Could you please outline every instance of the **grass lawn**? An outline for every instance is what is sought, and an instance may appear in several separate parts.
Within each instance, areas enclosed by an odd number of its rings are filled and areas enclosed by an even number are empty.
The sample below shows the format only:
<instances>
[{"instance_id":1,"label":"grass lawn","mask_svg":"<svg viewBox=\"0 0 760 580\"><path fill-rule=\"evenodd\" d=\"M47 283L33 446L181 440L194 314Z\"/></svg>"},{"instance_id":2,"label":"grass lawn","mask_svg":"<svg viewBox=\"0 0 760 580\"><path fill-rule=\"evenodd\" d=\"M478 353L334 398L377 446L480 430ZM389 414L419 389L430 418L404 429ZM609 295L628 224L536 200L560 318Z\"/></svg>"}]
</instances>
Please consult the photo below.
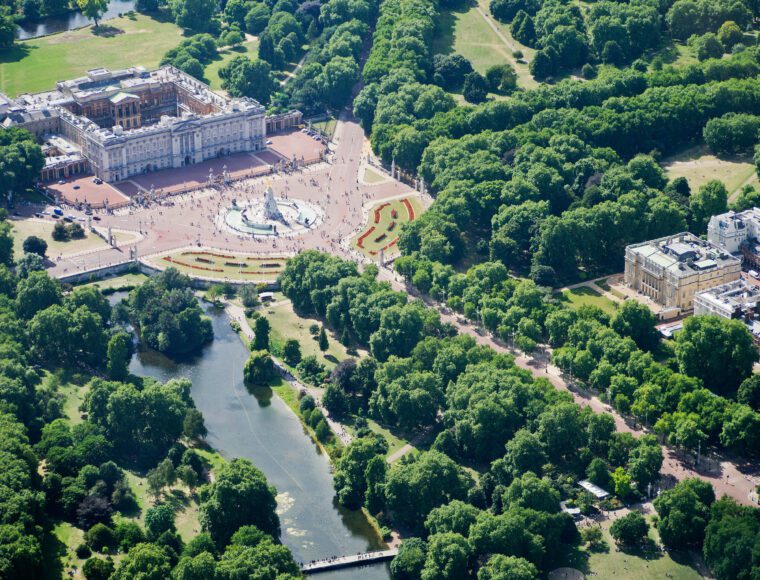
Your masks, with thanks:
<instances>
[{"instance_id":1,"label":"grass lawn","mask_svg":"<svg viewBox=\"0 0 760 580\"><path fill-rule=\"evenodd\" d=\"M664 160L663 166L670 180L680 177L686 177L692 191L696 191L708 181L716 179L722 181L725 185L730 197L737 195L744 184L753 185L758 185L758 178L755 167L750 158L736 157L721 159L711 154L706 146L702 145L687 149Z\"/></svg>"},{"instance_id":2,"label":"grass lawn","mask_svg":"<svg viewBox=\"0 0 760 580\"><path fill-rule=\"evenodd\" d=\"M257 57L258 53L258 40L251 40L241 44L239 47L229 48L220 51L218 59L210 63L205 69L204 74L209 86L213 89L217 90L221 89L222 82L218 74L221 67L225 65L236 56L242 55L252 59Z\"/></svg>"},{"instance_id":3,"label":"grass lawn","mask_svg":"<svg viewBox=\"0 0 760 580\"><path fill-rule=\"evenodd\" d=\"M43 557L45 573L45 578L60 578L64 576L74 578L84 578L82 567L85 560L78 558L75 552L76 547L83 542L84 532L70 523L60 521L53 526L50 536L43 541ZM58 560L59 564L57 566L54 560ZM63 574L58 575L62 568Z\"/></svg>"},{"instance_id":4,"label":"grass lawn","mask_svg":"<svg viewBox=\"0 0 760 580\"><path fill-rule=\"evenodd\" d=\"M570 290L564 290L557 296L562 302L566 302L570 308L578 308L585 305L590 305L599 307L605 312L611 315L615 313L617 309L617 305L612 301L590 288L586 287L581 287Z\"/></svg>"},{"instance_id":5,"label":"grass lawn","mask_svg":"<svg viewBox=\"0 0 760 580\"><path fill-rule=\"evenodd\" d=\"M337 120L332 117L325 120L312 123L312 127L319 130L329 138L331 138L336 128L337 124Z\"/></svg>"},{"instance_id":6,"label":"grass lawn","mask_svg":"<svg viewBox=\"0 0 760 580\"><path fill-rule=\"evenodd\" d=\"M363 178L362 176L363 181L369 184L374 184L384 182L387 178L381 174L374 170L370 168L365 168L364 171Z\"/></svg>"},{"instance_id":7,"label":"grass lawn","mask_svg":"<svg viewBox=\"0 0 760 580\"><path fill-rule=\"evenodd\" d=\"M69 420L72 425L81 423L83 421L79 409L83 402L88 389L86 386L81 386L71 383L67 383L59 387L59 392L64 395L65 399L63 408L64 416Z\"/></svg>"},{"instance_id":8,"label":"grass lawn","mask_svg":"<svg viewBox=\"0 0 760 580\"><path fill-rule=\"evenodd\" d=\"M386 454L386 457L391 455L407 444L407 441L395 435L389 430L375 422L374 420L368 419L367 421L369 429L373 432L379 434L385 439L388 444L388 450Z\"/></svg>"},{"instance_id":9,"label":"grass lawn","mask_svg":"<svg viewBox=\"0 0 760 580\"><path fill-rule=\"evenodd\" d=\"M588 567L598 580L626 578L663 578L667 577L677 580L689 580L703 578L694 566L696 561L701 563L698 554L677 552L658 552L653 556L645 558L642 553L617 551L609 532L612 521L608 520L602 523L603 535L609 546L609 551L591 553L588 562ZM649 535L655 542L658 538L656 530L652 528Z\"/></svg>"},{"instance_id":10,"label":"grass lawn","mask_svg":"<svg viewBox=\"0 0 760 580\"><path fill-rule=\"evenodd\" d=\"M321 325L321 321L314 318L302 317L296 314L290 301L282 301L272 306L263 306L259 312L268 319L271 325L270 340L274 349L279 352L287 339L294 338L300 342L302 357L314 355L320 363L324 364L328 370L332 370L341 360L349 357L346 349L328 329L328 350L324 353L320 350L316 340L309 332L309 327L313 324Z\"/></svg>"},{"instance_id":11,"label":"grass lawn","mask_svg":"<svg viewBox=\"0 0 760 580\"><path fill-rule=\"evenodd\" d=\"M205 251L180 251L155 259L155 262L161 267L175 267L180 271L192 277L200 277L263 282L274 281L285 268L285 258L263 258L251 255L235 255L219 251L215 252ZM277 264L277 267L263 268L263 264ZM242 267L238 264L247 264Z\"/></svg>"},{"instance_id":12,"label":"grass lawn","mask_svg":"<svg viewBox=\"0 0 760 580\"><path fill-rule=\"evenodd\" d=\"M480 9L487 17L488 21L476 12L481 19L489 31L494 32L488 23L490 21L501 34L501 37L495 36L499 40L506 51L507 57L507 62L513 66L518 76L518 86L528 89L537 87L540 83L534 79L530 73L528 64L534 57L536 50L526 46L515 40L510 31L509 24L502 23L492 16L489 5L489 0L477 0L477 5ZM518 62L512 55L513 52L518 50L523 53L523 63ZM501 38L505 38L506 44Z\"/></svg>"},{"instance_id":13,"label":"grass lawn","mask_svg":"<svg viewBox=\"0 0 760 580\"><path fill-rule=\"evenodd\" d=\"M398 253L396 243L402 224L412 220L419 216L423 208L417 197L410 196L405 198L378 203L370 208L368 217L369 222L353 241L353 246L365 255L371 258L377 255L382 248L387 256ZM411 205L411 214L407 204Z\"/></svg>"},{"instance_id":14,"label":"grass lawn","mask_svg":"<svg viewBox=\"0 0 760 580\"><path fill-rule=\"evenodd\" d=\"M149 69L157 67L165 52L177 45L182 39L182 30L173 23L160 21L145 15L138 14L132 17L116 18L101 26L101 34L94 34L92 26L85 28L16 43L12 49L3 52L0 56L0 91L13 97L23 92L36 92L54 88L56 81L82 76L87 70L100 67L116 69L142 65Z\"/></svg>"},{"instance_id":15,"label":"grass lawn","mask_svg":"<svg viewBox=\"0 0 760 580\"><path fill-rule=\"evenodd\" d=\"M148 276L138 273L130 273L85 284L82 286L94 286L102 290L116 291L129 289L141 285L144 281L148 279Z\"/></svg>"},{"instance_id":16,"label":"grass lawn","mask_svg":"<svg viewBox=\"0 0 760 580\"><path fill-rule=\"evenodd\" d=\"M63 256L86 251L107 247L106 241L96 235L88 233L84 239L59 242L52 239L53 226L55 222L36 219L11 219L14 243L14 254L18 257L23 256L23 242L27 237L34 235L43 239L48 243L47 255L52 258L59 255Z\"/></svg>"}]
</instances>

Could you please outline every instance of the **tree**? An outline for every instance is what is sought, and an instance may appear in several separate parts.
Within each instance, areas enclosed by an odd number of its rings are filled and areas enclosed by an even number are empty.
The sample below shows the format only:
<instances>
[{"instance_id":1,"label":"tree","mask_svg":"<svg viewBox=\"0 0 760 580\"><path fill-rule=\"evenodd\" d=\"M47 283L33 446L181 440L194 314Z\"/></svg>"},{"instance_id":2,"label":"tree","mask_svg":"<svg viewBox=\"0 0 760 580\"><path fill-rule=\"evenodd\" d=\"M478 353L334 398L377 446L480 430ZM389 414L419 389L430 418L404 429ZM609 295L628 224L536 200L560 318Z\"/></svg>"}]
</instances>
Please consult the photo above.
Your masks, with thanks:
<instances>
[{"instance_id":1,"label":"tree","mask_svg":"<svg viewBox=\"0 0 760 580\"><path fill-rule=\"evenodd\" d=\"M279 519L276 513L276 490L268 484L263 473L255 467L249 460L235 459L222 468L215 481L201 490L200 520L204 530L208 531L217 546L225 546L235 532L243 525L253 525L274 537L279 537L280 527Z\"/></svg>"},{"instance_id":2,"label":"tree","mask_svg":"<svg viewBox=\"0 0 760 580\"><path fill-rule=\"evenodd\" d=\"M756 508L740 506L731 498L725 496L713 504L710 521L706 529L703 553L705 560L711 571L718 580L751 579L760 565L760 556L757 551L757 539L760 534L760 523L756 515Z\"/></svg>"},{"instance_id":3,"label":"tree","mask_svg":"<svg viewBox=\"0 0 760 580\"><path fill-rule=\"evenodd\" d=\"M463 95L466 101L477 104L485 101L488 93L488 84L485 78L477 72L473 71L465 76L463 87Z\"/></svg>"},{"instance_id":4,"label":"tree","mask_svg":"<svg viewBox=\"0 0 760 580\"><path fill-rule=\"evenodd\" d=\"M486 563L478 572L477 580L529 580L539 577L538 571L534 564L523 558L512 556L506 556L502 554L495 554L490 557Z\"/></svg>"},{"instance_id":5,"label":"tree","mask_svg":"<svg viewBox=\"0 0 760 580\"><path fill-rule=\"evenodd\" d=\"M464 499L471 482L470 478L459 466L446 456L436 451L422 453L416 461L401 465L396 465L389 471L386 487L386 504L397 516L402 523L420 529L428 513L434 508L456 499Z\"/></svg>"},{"instance_id":6,"label":"tree","mask_svg":"<svg viewBox=\"0 0 760 580\"><path fill-rule=\"evenodd\" d=\"M415 580L419 579L426 561L427 546L426 542L419 538L413 537L404 541L400 547L398 553L393 559L390 566L392 575L395 580Z\"/></svg>"},{"instance_id":7,"label":"tree","mask_svg":"<svg viewBox=\"0 0 760 580\"><path fill-rule=\"evenodd\" d=\"M456 533L433 534L428 540L428 548L426 560L420 576L421 580L457 580L467 576L469 558L472 550L466 538Z\"/></svg>"},{"instance_id":8,"label":"tree","mask_svg":"<svg viewBox=\"0 0 760 580\"><path fill-rule=\"evenodd\" d=\"M686 320L682 331L677 334L675 350L676 357L681 372L701 379L706 387L710 388L715 393L732 397L736 392L741 382L751 374L753 365L757 358L757 353L750 333L742 322L710 315L690 317Z\"/></svg>"},{"instance_id":9,"label":"tree","mask_svg":"<svg viewBox=\"0 0 760 580\"><path fill-rule=\"evenodd\" d=\"M217 563L212 554L204 552L192 557L182 557L173 572L173 580L204 580L216 577L216 573Z\"/></svg>"},{"instance_id":10,"label":"tree","mask_svg":"<svg viewBox=\"0 0 760 580\"><path fill-rule=\"evenodd\" d=\"M635 546L643 543L647 537L649 527L644 517L638 511L631 511L630 513L614 521L610 529L610 533L616 543L628 546Z\"/></svg>"},{"instance_id":11,"label":"tree","mask_svg":"<svg viewBox=\"0 0 760 580\"><path fill-rule=\"evenodd\" d=\"M299 341L296 339L290 338L292 339L287 339L283 347L283 358L286 363L292 366L297 365L301 360L301 349Z\"/></svg>"},{"instance_id":12,"label":"tree","mask_svg":"<svg viewBox=\"0 0 760 580\"><path fill-rule=\"evenodd\" d=\"M122 560L110 580L132 580L136 578L143 580L165 580L170 577L172 567L168 556L165 550L156 544L142 543L133 547Z\"/></svg>"},{"instance_id":13,"label":"tree","mask_svg":"<svg viewBox=\"0 0 760 580\"><path fill-rule=\"evenodd\" d=\"M709 483L695 478L682 480L673 488L662 492L653 502L660 519L658 526L659 535L663 543L670 548L681 549L696 546L701 546L710 517L710 507L715 501L714 491Z\"/></svg>"},{"instance_id":14,"label":"tree","mask_svg":"<svg viewBox=\"0 0 760 580\"><path fill-rule=\"evenodd\" d=\"M655 326L657 322L656 317L647 306L635 301L625 301L615 315L611 323L612 328L621 335L631 337L642 350L653 350L657 345L659 341L659 336Z\"/></svg>"},{"instance_id":15,"label":"tree","mask_svg":"<svg viewBox=\"0 0 760 580\"><path fill-rule=\"evenodd\" d=\"M754 373L744 380L739 387L737 394L737 402L747 405L756 411L760 411L760 374Z\"/></svg>"},{"instance_id":16,"label":"tree","mask_svg":"<svg viewBox=\"0 0 760 580\"><path fill-rule=\"evenodd\" d=\"M77 0L77 4L81 12L89 19L94 20L96 29L98 26L98 20L106 11L108 7L107 0Z\"/></svg>"},{"instance_id":17,"label":"tree","mask_svg":"<svg viewBox=\"0 0 760 580\"><path fill-rule=\"evenodd\" d=\"M202 413L197 409L193 408L189 408L186 413L183 423L183 435L191 440L199 440L205 438L208 433Z\"/></svg>"},{"instance_id":18,"label":"tree","mask_svg":"<svg viewBox=\"0 0 760 580\"><path fill-rule=\"evenodd\" d=\"M706 231L707 223L712 216L727 212L727 201L728 195L724 184L717 180L713 180L700 187L697 193L692 194L690 201L690 206L692 214L692 230L698 234Z\"/></svg>"},{"instance_id":19,"label":"tree","mask_svg":"<svg viewBox=\"0 0 760 580\"><path fill-rule=\"evenodd\" d=\"M26 253L33 253L38 255L44 258L48 247L47 242L43 239L37 236L32 235L26 238L23 243L23 251Z\"/></svg>"},{"instance_id":20,"label":"tree","mask_svg":"<svg viewBox=\"0 0 760 580\"><path fill-rule=\"evenodd\" d=\"M474 506L459 500L453 500L452 502L434 509L429 513L425 521L425 527L429 534L437 534L451 532L460 534L466 536L469 534L470 526L476 522L479 514L480 510Z\"/></svg>"},{"instance_id":21,"label":"tree","mask_svg":"<svg viewBox=\"0 0 760 580\"><path fill-rule=\"evenodd\" d=\"M329 345L327 335L324 326L322 326L319 333L318 338L318 343L319 349L323 352L327 351Z\"/></svg>"},{"instance_id":22,"label":"tree","mask_svg":"<svg viewBox=\"0 0 760 580\"><path fill-rule=\"evenodd\" d=\"M614 486L614 493L620 498L625 501L631 494L633 490L631 478L622 467L618 467L611 475Z\"/></svg>"},{"instance_id":23,"label":"tree","mask_svg":"<svg viewBox=\"0 0 760 580\"><path fill-rule=\"evenodd\" d=\"M93 525L85 534L84 537L86 543L92 550L99 551L103 551L104 548L110 548L115 546L116 540L113 529L101 523Z\"/></svg>"},{"instance_id":24,"label":"tree","mask_svg":"<svg viewBox=\"0 0 760 580\"><path fill-rule=\"evenodd\" d=\"M607 464L603 459L596 457L590 463L586 470L586 475L589 481L605 489L609 489L612 483L612 479Z\"/></svg>"},{"instance_id":25,"label":"tree","mask_svg":"<svg viewBox=\"0 0 760 580\"><path fill-rule=\"evenodd\" d=\"M743 33L740 27L734 21L725 21L718 30L717 37L728 53L735 45L743 41Z\"/></svg>"},{"instance_id":26,"label":"tree","mask_svg":"<svg viewBox=\"0 0 760 580\"><path fill-rule=\"evenodd\" d=\"M246 29L250 34L259 35L265 28L269 20L270 15L270 11L266 3L262 2L255 2L249 6L251 6L245 17L245 25Z\"/></svg>"},{"instance_id":27,"label":"tree","mask_svg":"<svg viewBox=\"0 0 760 580\"><path fill-rule=\"evenodd\" d=\"M491 92L503 94L510 94L517 89L517 76L513 68L507 63L493 65L487 69L485 76L488 86Z\"/></svg>"},{"instance_id":28,"label":"tree","mask_svg":"<svg viewBox=\"0 0 760 580\"><path fill-rule=\"evenodd\" d=\"M251 350L268 351L270 344L270 324L267 318L260 316L256 318L254 325L254 338L251 345Z\"/></svg>"},{"instance_id":29,"label":"tree","mask_svg":"<svg viewBox=\"0 0 760 580\"><path fill-rule=\"evenodd\" d=\"M255 307L258 303L258 292L256 286L252 284L244 284L239 288L238 293L242 303L245 308L251 308Z\"/></svg>"},{"instance_id":30,"label":"tree","mask_svg":"<svg viewBox=\"0 0 760 580\"><path fill-rule=\"evenodd\" d=\"M719 58L723 55L725 49L715 34L711 33L706 33L704 35L690 38L689 42L696 52L699 61L703 61L708 59Z\"/></svg>"},{"instance_id":31,"label":"tree","mask_svg":"<svg viewBox=\"0 0 760 580\"><path fill-rule=\"evenodd\" d=\"M270 97L277 87L270 63L259 59L251 59L240 54L232 59L219 70L219 75L222 80L222 88L228 91L232 96L241 97L251 97L263 104L269 103Z\"/></svg>"},{"instance_id":32,"label":"tree","mask_svg":"<svg viewBox=\"0 0 760 580\"><path fill-rule=\"evenodd\" d=\"M62 296L59 283L55 280L51 278L44 272L31 272L29 276L19 282L17 292L17 310L20 316L28 319L33 317L35 313L56 304L60 304Z\"/></svg>"},{"instance_id":33,"label":"tree","mask_svg":"<svg viewBox=\"0 0 760 580\"><path fill-rule=\"evenodd\" d=\"M178 26L196 31L203 31L208 29L212 21L212 18L217 8L217 3L213 0L171 0L169 4L173 15Z\"/></svg>"},{"instance_id":34,"label":"tree","mask_svg":"<svg viewBox=\"0 0 760 580\"><path fill-rule=\"evenodd\" d=\"M751 455L756 456L760 451L760 414L749 407L749 406L737 404L732 406L724 423L720 438L721 443L727 448L731 448L745 455Z\"/></svg>"},{"instance_id":35,"label":"tree","mask_svg":"<svg viewBox=\"0 0 760 580\"><path fill-rule=\"evenodd\" d=\"M109 378L113 380L124 380L128 374L128 367L132 353L132 341L130 336L125 332L118 332L112 335L108 342L107 355L107 370Z\"/></svg>"},{"instance_id":36,"label":"tree","mask_svg":"<svg viewBox=\"0 0 760 580\"><path fill-rule=\"evenodd\" d=\"M269 538L265 538L255 546L233 545L229 546L219 561L217 568L219 578L295 578L301 573L291 553L286 547L275 543Z\"/></svg>"},{"instance_id":37,"label":"tree","mask_svg":"<svg viewBox=\"0 0 760 580\"><path fill-rule=\"evenodd\" d=\"M270 355L266 350L254 350L250 355L244 367L244 379L247 386L268 386L277 376L277 371Z\"/></svg>"},{"instance_id":38,"label":"tree","mask_svg":"<svg viewBox=\"0 0 760 580\"><path fill-rule=\"evenodd\" d=\"M82 568L82 572L87 580L108 580L114 572L115 568L113 560L93 557L86 560Z\"/></svg>"},{"instance_id":39,"label":"tree","mask_svg":"<svg viewBox=\"0 0 760 580\"><path fill-rule=\"evenodd\" d=\"M148 539L154 541L160 537L164 532L168 531L172 532L176 531L175 522L174 524L175 516L174 510L171 505L165 503L158 504L148 509L145 516L145 526Z\"/></svg>"},{"instance_id":40,"label":"tree","mask_svg":"<svg viewBox=\"0 0 760 580\"><path fill-rule=\"evenodd\" d=\"M0 8L0 48L5 49L10 48L13 44L16 37L16 23L10 8L6 6ZM25 11L26 15L33 17L33 15Z\"/></svg>"}]
</instances>

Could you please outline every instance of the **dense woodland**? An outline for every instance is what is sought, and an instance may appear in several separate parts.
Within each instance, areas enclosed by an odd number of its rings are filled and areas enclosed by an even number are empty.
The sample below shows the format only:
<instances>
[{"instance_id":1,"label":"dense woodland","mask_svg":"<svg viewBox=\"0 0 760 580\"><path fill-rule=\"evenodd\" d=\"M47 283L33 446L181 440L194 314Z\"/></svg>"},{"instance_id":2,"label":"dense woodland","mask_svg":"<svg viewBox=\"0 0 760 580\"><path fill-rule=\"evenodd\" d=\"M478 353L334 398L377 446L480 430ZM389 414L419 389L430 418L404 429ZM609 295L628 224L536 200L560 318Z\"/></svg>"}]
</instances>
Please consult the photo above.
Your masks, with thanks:
<instances>
[{"instance_id":1,"label":"dense woodland","mask_svg":"<svg viewBox=\"0 0 760 580\"><path fill-rule=\"evenodd\" d=\"M661 444L653 434L634 439L630 434L616 432L613 417L576 406L572 397L515 365L513 357L476 344L474 339L441 322L437 312L376 280L374 266L360 274L353 263L315 252L305 252L289 261L281 280L282 288L300 312L325 318L336 332L369 349L370 357L342 361L327 380L323 402L332 415L355 424L358 436L339 457L334 481L338 502L350 508L364 507L382 522L411 534L391 566L395 578L529 578L563 564L574 548L593 539L581 536L571 517L559 510L561 499L593 514L593 500L574 485L584 477L614 492L617 501L635 501L644 496L649 485L657 483L663 460ZM626 384L655 410L659 401L676 401L674 411L662 413L658 427L672 444L689 446L711 438L750 454L757 451L758 418L751 407L714 396L701 386L700 379L714 379L698 361L701 327L687 327L675 348L681 374L653 361L637 344L652 348L657 340L651 314L630 303L612 320L594 307L574 313L552 304L531 280L510 281L514 313L518 320L532 322L527 313L544 312L554 339L565 345L556 351L559 359L572 349L581 362L588 356L588 373L610 376L614 397L625 397ZM701 549L717 578L747 577L760 563L751 553L758 534L757 510L740 507L727 497L717 502L710 485L698 480L686 480L656 500L661 539L668 547ZM430 431L435 437L429 450L402 458L390 467L385 462L386 442L365 426L368 417L408 437ZM648 524L632 515L611 532L619 543L636 545L646 536ZM731 388L751 372L752 343L731 370L713 368L710 372L741 373ZM751 376L738 387L742 397L756 397L757 381ZM726 339L740 346L742 339L731 324L711 332L735 333ZM704 325L720 324L718 318L693 319ZM735 524L737 536L726 533ZM490 275L481 268L478 278Z\"/></svg>"}]
</instances>

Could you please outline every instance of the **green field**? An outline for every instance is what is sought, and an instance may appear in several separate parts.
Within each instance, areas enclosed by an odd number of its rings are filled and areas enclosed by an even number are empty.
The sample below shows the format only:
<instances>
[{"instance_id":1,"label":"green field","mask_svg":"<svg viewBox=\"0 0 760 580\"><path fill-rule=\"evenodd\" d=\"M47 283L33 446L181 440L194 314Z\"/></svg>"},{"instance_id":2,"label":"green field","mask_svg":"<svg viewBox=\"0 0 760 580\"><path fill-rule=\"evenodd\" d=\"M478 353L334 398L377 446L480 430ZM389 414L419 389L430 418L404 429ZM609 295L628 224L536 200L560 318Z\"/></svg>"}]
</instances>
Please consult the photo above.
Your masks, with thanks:
<instances>
[{"instance_id":1,"label":"green field","mask_svg":"<svg viewBox=\"0 0 760 580\"><path fill-rule=\"evenodd\" d=\"M325 353L320 351L316 339L309 333L309 327L313 324L321 325L321 321L315 318L302 317L295 313L289 300L283 299L270 306L263 306L259 311L269 320L271 327L270 338L272 345L276 351L280 350L287 339L294 338L300 342L302 357L313 355L329 370L335 367L338 362L349 357L345 348L332 333L328 331L328 337L329 347Z\"/></svg>"},{"instance_id":2,"label":"green field","mask_svg":"<svg viewBox=\"0 0 760 580\"><path fill-rule=\"evenodd\" d=\"M680 177L686 178L693 193L703 185L711 180L720 180L725 185L730 197L738 194L744 184L757 186L759 182L755 166L750 158L734 157L721 159L711 154L706 146L695 146L663 160L662 164L670 180Z\"/></svg>"},{"instance_id":3,"label":"green field","mask_svg":"<svg viewBox=\"0 0 760 580\"><path fill-rule=\"evenodd\" d=\"M284 268L285 258L260 258L248 255L235 255L219 251L213 252L217 255L204 251L179 251L155 259L155 263L161 267L173 267L192 277L198 277L218 279L241 280L258 283L275 281ZM278 264L277 268L270 268L265 271L261 268L262 263L273 264ZM229 264L248 264L244 267Z\"/></svg>"},{"instance_id":4,"label":"green field","mask_svg":"<svg viewBox=\"0 0 760 580\"><path fill-rule=\"evenodd\" d=\"M375 184L380 183L386 181L387 178L383 175L372 169L367 167L364 171L362 178L365 183L370 184Z\"/></svg>"},{"instance_id":5,"label":"green field","mask_svg":"<svg viewBox=\"0 0 760 580\"><path fill-rule=\"evenodd\" d=\"M58 241L52 240L52 233L55 222L33 219L11 220L14 245L14 254L18 257L23 256L23 241L28 237L33 235L43 239L48 243L47 255L52 258L60 255L64 256L86 251L107 248L106 242L98 236L90 233L80 240Z\"/></svg>"},{"instance_id":6,"label":"green field","mask_svg":"<svg viewBox=\"0 0 760 580\"><path fill-rule=\"evenodd\" d=\"M219 52L219 57L205 67L204 75L210 87L216 90L221 89L222 82L218 74L220 69L231 60L235 57L242 55L251 58L256 58L258 53L258 40L250 40L235 48L227 48Z\"/></svg>"},{"instance_id":7,"label":"green field","mask_svg":"<svg viewBox=\"0 0 760 580\"><path fill-rule=\"evenodd\" d=\"M518 47L505 43L493 29L479 11L479 5L470 6L453 10L442 11L440 19L440 32L433 41L433 52L447 54L454 52L461 54L471 62L474 69L482 74L492 65L507 63L514 67L518 75L518 85L526 88L533 87L537 84L529 74L527 65L517 62L511 53ZM513 40L503 32L506 28L501 31L508 41ZM490 19L496 24L496 20Z\"/></svg>"},{"instance_id":8,"label":"green field","mask_svg":"<svg viewBox=\"0 0 760 580\"><path fill-rule=\"evenodd\" d=\"M703 577L694 567L702 566L700 556L694 553L668 552L656 552L650 555L635 552L617 551L609 532L612 521L608 520L602 523L603 535L609 546L609 552L593 552L588 559L588 567L595 577L601 580L617 580L621 578L669 578L677 580L695 580ZM655 543L658 539L656 530L650 529L650 536Z\"/></svg>"},{"instance_id":9,"label":"green field","mask_svg":"<svg viewBox=\"0 0 760 580\"><path fill-rule=\"evenodd\" d=\"M586 305L590 305L599 307L605 312L609 314L614 314L617 309L617 304L590 288L586 287L579 287L569 290L565 290L555 295L561 301L566 303L569 307L574 309Z\"/></svg>"},{"instance_id":10,"label":"green field","mask_svg":"<svg viewBox=\"0 0 760 580\"><path fill-rule=\"evenodd\" d=\"M337 119L331 117L325 120L314 122L311 124L313 128L317 129L329 138L331 138L336 128L337 124Z\"/></svg>"},{"instance_id":11,"label":"green field","mask_svg":"<svg viewBox=\"0 0 760 580\"><path fill-rule=\"evenodd\" d=\"M0 91L14 97L23 92L36 92L55 88L56 81L82 76L87 70L100 67L115 69L139 65L149 68L156 68L165 52L177 45L182 39L182 30L173 23L160 21L140 14L132 17L116 18L101 26L99 34L95 34L92 27L88 27L18 43L0 55Z\"/></svg>"},{"instance_id":12,"label":"green field","mask_svg":"<svg viewBox=\"0 0 760 580\"><path fill-rule=\"evenodd\" d=\"M126 290L141 285L144 281L148 279L148 276L138 273L130 273L85 284L82 286L94 286L98 288L102 291L106 290L113 291Z\"/></svg>"},{"instance_id":13,"label":"green field","mask_svg":"<svg viewBox=\"0 0 760 580\"><path fill-rule=\"evenodd\" d=\"M374 258L379 252L381 248L385 248L385 256L392 255L398 252L397 246L393 242L397 240L402 225L410 220L410 214L404 202L406 199L411 205L415 220L419 216L423 209L418 197L410 197L378 203L370 208L368 218L368 223L352 242L354 247L368 257ZM380 208L379 221L375 222L375 212ZM393 228L389 229L393 222L397 222ZM393 217L394 210L397 217Z\"/></svg>"}]
</instances>

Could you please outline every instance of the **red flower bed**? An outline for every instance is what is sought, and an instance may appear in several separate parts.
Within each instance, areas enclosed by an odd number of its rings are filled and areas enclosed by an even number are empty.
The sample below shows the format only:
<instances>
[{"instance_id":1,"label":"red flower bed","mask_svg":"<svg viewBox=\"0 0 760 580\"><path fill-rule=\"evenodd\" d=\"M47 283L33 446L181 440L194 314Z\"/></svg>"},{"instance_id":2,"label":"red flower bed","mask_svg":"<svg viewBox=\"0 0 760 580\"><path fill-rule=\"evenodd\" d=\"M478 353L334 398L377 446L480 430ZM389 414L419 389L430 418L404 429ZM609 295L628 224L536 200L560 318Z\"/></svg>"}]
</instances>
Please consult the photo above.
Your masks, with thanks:
<instances>
[{"instance_id":1,"label":"red flower bed","mask_svg":"<svg viewBox=\"0 0 760 580\"><path fill-rule=\"evenodd\" d=\"M214 272L223 272L223 269L218 269L199 266L174 259L166 255L163 259L171 263L182 266L197 270L207 271Z\"/></svg>"},{"instance_id":2,"label":"red flower bed","mask_svg":"<svg viewBox=\"0 0 760 580\"><path fill-rule=\"evenodd\" d=\"M410 202L407 198L403 198L402 202L405 206L407 210L409 218L409 221L413 221L415 218L415 213L413 207Z\"/></svg>"},{"instance_id":3,"label":"red flower bed","mask_svg":"<svg viewBox=\"0 0 760 580\"><path fill-rule=\"evenodd\" d=\"M393 229L396 227L396 221L392 221L389 225L387 229L389 232L394 230Z\"/></svg>"},{"instance_id":4,"label":"red flower bed","mask_svg":"<svg viewBox=\"0 0 760 580\"><path fill-rule=\"evenodd\" d=\"M398 211L394 208L391 213L391 215L394 220L398 218Z\"/></svg>"},{"instance_id":5,"label":"red flower bed","mask_svg":"<svg viewBox=\"0 0 760 580\"><path fill-rule=\"evenodd\" d=\"M368 230L359 237L357 241L357 245L359 248L363 248L363 243L366 238L374 232L375 228L374 226L371 226Z\"/></svg>"},{"instance_id":6,"label":"red flower bed","mask_svg":"<svg viewBox=\"0 0 760 580\"><path fill-rule=\"evenodd\" d=\"M215 263L211 260L206 258L201 257L197 257L194 259L198 262L210 264L211 264Z\"/></svg>"},{"instance_id":7,"label":"red flower bed","mask_svg":"<svg viewBox=\"0 0 760 580\"><path fill-rule=\"evenodd\" d=\"M384 233L375 238L373 242L378 243L384 240L387 236L387 235L388 234Z\"/></svg>"},{"instance_id":8,"label":"red flower bed","mask_svg":"<svg viewBox=\"0 0 760 580\"><path fill-rule=\"evenodd\" d=\"M244 263L234 262L225 262L226 266L242 268L247 268L249 264Z\"/></svg>"},{"instance_id":9,"label":"red flower bed","mask_svg":"<svg viewBox=\"0 0 760 580\"><path fill-rule=\"evenodd\" d=\"M379 223L381 218L381 212L384 208L389 206L390 204L391 203L387 202L385 203L384 203L374 210L374 223Z\"/></svg>"}]
</instances>

